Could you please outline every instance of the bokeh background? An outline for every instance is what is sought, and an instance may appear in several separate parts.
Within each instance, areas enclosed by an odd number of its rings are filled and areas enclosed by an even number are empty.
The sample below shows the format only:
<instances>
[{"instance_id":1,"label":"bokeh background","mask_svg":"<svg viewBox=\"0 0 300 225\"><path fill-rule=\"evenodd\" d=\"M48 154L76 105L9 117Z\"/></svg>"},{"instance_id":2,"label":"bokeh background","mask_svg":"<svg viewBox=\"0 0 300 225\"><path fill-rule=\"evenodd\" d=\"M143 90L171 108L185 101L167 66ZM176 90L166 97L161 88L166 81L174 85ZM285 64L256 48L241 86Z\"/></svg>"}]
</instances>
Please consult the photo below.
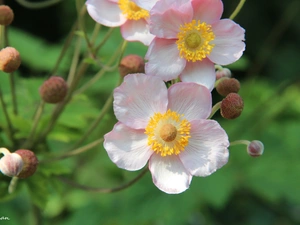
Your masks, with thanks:
<instances>
[{"instance_id":1,"label":"bokeh background","mask_svg":"<svg viewBox=\"0 0 300 225\"><path fill-rule=\"evenodd\" d=\"M225 120L217 114L214 118L223 126L232 141L241 139L260 140L266 145L264 155L258 158L252 158L247 155L245 146L230 146L230 158L228 164L210 176L204 178L194 177L190 189L180 195L168 195L158 190L153 184L149 173L131 187L120 192L108 194L89 192L63 182L60 177L71 179L77 183L93 187L116 187L134 178L139 172L130 172L119 169L112 163L101 145L83 154L53 163L41 164L36 175L20 182L15 194L7 194L9 179L0 174L0 216L9 217L10 221L0 220L0 224L111 225L291 225L300 224L300 65L300 0L282 0L267 1L253 0L247 1L235 21L246 29L246 51L240 60L229 67L232 71L234 77L241 81L240 95L244 98L245 107L241 117L231 121ZM16 79L19 114L12 119L19 129L18 138L26 137L31 126L32 117L39 102L38 88L53 69L69 32L77 17L76 3L72 0L64 0L50 8L36 10L23 7L15 1L4 1L15 11L15 19L8 29L9 44L20 51L22 62L20 69L15 73ZM43 159L44 153L48 151L59 154L78 140L98 114L118 79L119 73L115 70L106 74L86 91L73 99L59 119L57 125L47 138L48 149L36 153ZM111 130L115 120L111 109L98 127L84 144L89 143ZM122 41L119 30L115 29L113 35L99 52L98 57L105 61ZM60 64L56 75L67 77L74 49L70 48ZM0 73L0 83L7 105L11 111L9 82L6 74ZM141 43L129 43L125 54L138 54L143 57L147 49ZM239 0L224 0L224 18L230 17ZM4 116L0 110L0 145L5 148L7 141L2 129L5 125ZM88 81L100 68L91 64L81 83ZM94 22L87 16L85 22L89 36L92 31ZM42 123L47 124L52 107L48 106ZM102 28L98 38L99 43L107 29ZM215 103L221 99L217 93L213 92ZM82 43L82 54L86 51L86 44ZM76 45L73 39L71 46Z\"/></svg>"}]
</instances>

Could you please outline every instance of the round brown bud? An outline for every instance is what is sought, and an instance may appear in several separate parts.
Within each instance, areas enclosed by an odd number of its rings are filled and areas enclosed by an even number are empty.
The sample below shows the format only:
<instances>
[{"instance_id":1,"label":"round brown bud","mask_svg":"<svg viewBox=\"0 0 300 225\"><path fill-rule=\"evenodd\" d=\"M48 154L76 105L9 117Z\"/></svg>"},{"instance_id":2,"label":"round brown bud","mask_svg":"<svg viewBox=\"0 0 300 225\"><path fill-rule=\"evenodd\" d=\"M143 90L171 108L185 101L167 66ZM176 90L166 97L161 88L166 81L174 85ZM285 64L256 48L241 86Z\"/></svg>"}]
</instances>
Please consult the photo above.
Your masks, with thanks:
<instances>
[{"instance_id":1,"label":"round brown bud","mask_svg":"<svg viewBox=\"0 0 300 225\"><path fill-rule=\"evenodd\" d=\"M12 22L14 18L14 14L12 10L9 6L5 5L0 5L0 25L2 25L6 26L12 23Z\"/></svg>"},{"instance_id":2,"label":"round brown bud","mask_svg":"<svg viewBox=\"0 0 300 225\"><path fill-rule=\"evenodd\" d=\"M221 115L223 118L230 119L234 119L238 117L239 117L243 110L244 106L243 100L242 99L238 94L234 93L229 93L222 101L220 109L221 111Z\"/></svg>"},{"instance_id":3,"label":"round brown bud","mask_svg":"<svg viewBox=\"0 0 300 225\"><path fill-rule=\"evenodd\" d=\"M24 163L20 155L19 155L15 153L6 153L0 160L0 170L4 175L12 177L17 176L19 175L22 170L24 166Z\"/></svg>"},{"instance_id":4,"label":"round brown bud","mask_svg":"<svg viewBox=\"0 0 300 225\"><path fill-rule=\"evenodd\" d=\"M247 147L247 151L249 155L253 157L257 157L262 155L264 150L264 146L262 142L257 140L253 140Z\"/></svg>"},{"instance_id":5,"label":"round brown bud","mask_svg":"<svg viewBox=\"0 0 300 225\"><path fill-rule=\"evenodd\" d=\"M21 171L17 176L19 178L26 178L33 175L36 172L38 164L38 160L34 153L32 151L23 149L21 149L14 152L19 155L20 155L24 163L23 167Z\"/></svg>"},{"instance_id":6,"label":"round brown bud","mask_svg":"<svg viewBox=\"0 0 300 225\"><path fill-rule=\"evenodd\" d=\"M123 58L122 59L119 66L119 72L122 77L124 77L129 74L136 73L144 73L145 71L145 63L142 57L141 57L137 55L128 55Z\"/></svg>"},{"instance_id":7,"label":"round brown bud","mask_svg":"<svg viewBox=\"0 0 300 225\"><path fill-rule=\"evenodd\" d=\"M218 69L216 72L216 80L221 79L219 78L225 77L230 78L231 76L231 71L227 68L220 68L222 69Z\"/></svg>"},{"instance_id":8,"label":"round brown bud","mask_svg":"<svg viewBox=\"0 0 300 225\"><path fill-rule=\"evenodd\" d=\"M7 48L3 48L0 52L0 70L7 73L11 73L18 69L21 63L21 60L19 52L14 48L12 47L5 47Z\"/></svg>"},{"instance_id":9,"label":"round brown bud","mask_svg":"<svg viewBox=\"0 0 300 225\"><path fill-rule=\"evenodd\" d=\"M230 78L224 77L220 79L217 84L216 89L219 94L223 96L227 96L230 93L238 93L238 92L240 89L240 83L237 79L233 78Z\"/></svg>"},{"instance_id":10,"label":"round brown bud","mask_svg":"<svg viewBox=\"0 0 300 225\"><path fill-rule=\"evenodd\" d=\"M68 87L66 81L61 77L57 76L53 76L51 77L43 83L39 90L41 97L46 103L51 103L53 104L58 103L64 100L65 96L67 95Z\"/></svg>"}]
</instances>

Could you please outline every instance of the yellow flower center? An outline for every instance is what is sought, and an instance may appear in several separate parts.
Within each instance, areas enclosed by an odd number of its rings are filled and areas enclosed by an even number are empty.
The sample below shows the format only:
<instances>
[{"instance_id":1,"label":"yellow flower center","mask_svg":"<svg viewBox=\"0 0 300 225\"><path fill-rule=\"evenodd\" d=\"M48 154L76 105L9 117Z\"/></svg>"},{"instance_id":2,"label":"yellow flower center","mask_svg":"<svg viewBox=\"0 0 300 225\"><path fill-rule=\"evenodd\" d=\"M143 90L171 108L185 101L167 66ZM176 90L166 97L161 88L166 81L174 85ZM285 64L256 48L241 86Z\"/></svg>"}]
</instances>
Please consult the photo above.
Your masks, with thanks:
<instances>
[{"instance_id":1,"label":"yellow flower center","mask_svg":"<svg viewBox=\"0 0 300 225\"><path fill-rule=\"evenodd\" d=\"M144 19L150 16L148 11L143 9L138 6L133 2L129 0L119 0L118 4L124 15L126 15L127 19L131 20L135 20Z\"/></svg>"},{"instance_id":2,"label":"yellow flower center","mask_svg":"<svg viewBox=\"0 0 300 225\"><path fill-rule=\"evenodd\" d=\"M191 23L187 23L180 27L180 31L177 35L178 40L176 42L181 57L185 58L188 61L194 62L198 60L202 61L201 60L207 57L211 52L215 44L211 44L211 41L214 40L215 36L212 30L211 25L209 25L204 22L201 23L199 19L198 21L194 20L193 19Z\"/></svg>"},{"instance_id":3,"label":"yellow flower center","mask_svg":"<svg viewBox=\"0 0 300 225\"><path fill-rule=\"evenodd\" d=\"M190 133L191 125L186 119L182 119L183 115L179 115L178 113L169 110L163 114L159 113L155 113L151 118L144 132L148 135L148 145L151 146L152 150L158 154L162 156L173 155L178 155L182 150L183 152L185 148L188 144L188 141L190 137Z\"/></svg>"}]
</instances>

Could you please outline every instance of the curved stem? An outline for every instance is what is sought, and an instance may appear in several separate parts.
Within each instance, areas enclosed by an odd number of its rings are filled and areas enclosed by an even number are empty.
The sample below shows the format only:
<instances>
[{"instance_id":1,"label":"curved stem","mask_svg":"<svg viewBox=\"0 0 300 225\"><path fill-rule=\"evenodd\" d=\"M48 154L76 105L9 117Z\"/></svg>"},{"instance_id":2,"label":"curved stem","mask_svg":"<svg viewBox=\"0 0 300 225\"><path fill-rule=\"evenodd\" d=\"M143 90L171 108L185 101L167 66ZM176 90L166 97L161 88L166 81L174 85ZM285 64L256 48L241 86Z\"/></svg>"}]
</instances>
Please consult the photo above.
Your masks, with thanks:
<instances>
[{"instance_id":1,"label":"curved stem","mask_svg":"<svg viewBox=\"0 0 300 225\"><path fill-rule=\"evenodd\" d=\"M237 141L230 142L230 146L239 145L244 145L248 146L251 142L247 140L235 140Z\"/></svg>"},{"instance_id":2,"label":"curved stem","mask_svg":"<svg viewBox=\"0 0 300 225\"><path fill-rule=\"evenodd\" d=\"M75 31L77 28L78 24L77 20L74 25L72 27L70 33L69 33L67 38L63 46L59 56L54 67L49 75L50 76L55 74L59 66L59 65L62 61L62 59L67 51L67 50L69 47L71 43L74 36Z\"/></svg>"},{"instance_id":3,"label":"curved stem","mask_svg":"<svg viewBox=\"0 0 300 225\"><path fill-rule=\"evenodd\" d=\"M69 72L67 82L67 83L69 87L72 83L74 79L76 72L80 55L80 53L82 42L82 38L78 36L77 39L75 46L74 54L73 57Z\"/></svg>"},{"instance_id":4,"label":"curved stem","mask_svg":"<svg viewBox=\"0 0 300 225\"><path fill-rule=\"evenodd\" d=\"M67 178L59 177L59 179L63 182L72 186L73 187L86 191L90 192L105 193L112 193L120 191L125 189L131 186L139 180L145 175L148 170L148 168L145 168L139 175L130 181L120 186L112 188L103 188L91 187L75 183L75 182L68 179Z\"/></svg>"},{"instance_id":5,"label":"curved stem","mask_svg":"<svg viewBox=\"0 0 300 225\"><path fill-rule=\"evenodd\" d=\"M6 105L4 101L1 88L0 89L0 101L2 108L2 110L4 114L7 124L7 131L8 137L11 141L14 145L15 144L13 134L13 127L8 113Z\"/></svg>"},{"instance_id":6,"label":"curved stem","mask_svg":"<svg viewBox=\"0 0 300 225\"><path fill-rule=\"evenodd\" d=\"M242 8L246 0L240 0L240 1L233 13L230 15L229 19L233 20L238 14Z\"/></svg>"},{"instance_id":7,"label":"curved stem","mask_svg":"<svg viewBox=\"0 0 300 225\"><path fill-rule=\"evenodd\" d=\"M39 9L48 7L58 3L63 0L50 0L42 2L29 2L25 0L16 0L19 4L27 8L34 9Z\"/></svg>"},{"instance_id":8,"label":"curved stem","mask_svg":"<svg viewBox=\"0 0 300 225\"><path fill-rule=\"evenodd\" d=\"M110 58L109 62L91 79L81 87L77 90L74 93L74 95L80 94L84 92L85 91L98 80L105 74L105 72L115 69L119 64L119 62L121 59L125 48L128 42L124 41L121 46L122 47L118 48L114 55ZM114 62L117 57L120 57L117 64L115 66L111 67L108 66L110 65ZM121 54L120 52L121 50Z\"/></svg>"},{"instance_id":9,"label":"curved stem","mask_svg":"<svg viewBox=\"0 0 300 225\"><path fill-rule=\"evenodd\" d=\"M213 106L210 116L209 115L208 119L212 118L215 113L219 110L222 102L221 101L217 103Z\"/></svg>"},{"instance_id":10,"label":"curved stem","mask_svg":"<svg viewBox=\"0 0 300 225\"><path fill-rule=\"evenodd\" d=\"M17 184L19 178L17 177L13 177L9 185L8 189L8 193L10 194L14 192L16 188Z\"/></svg>"},{"instance_id":11,"label":"curved stem","mask_svg":"<svg viewBox=\"0 0 300 225\"><path fill-rule=\"evenodd\" d=\"M40 161L40 164L45 163L50 163L54 161L60 160L73 156L80 154L85 152L102 143L103 143L104 139L102 138L101 138L97 140L92 142L91 143L79 148L73 150L65 153L59 156L53 158Z\"/></svg>"},{"instance_id":12,"label":"curved stem","mask_svg":"<svg viewBox=\"0 0 300 225\"><path fill-rule=\"evenodd\" d=\"M112 104L113 99L113 95L112 93L106 101L102 109L100 114L99 115L89 128L78 141L74 144L73 148L75 148L81 144L82 142L86 140L86 138L90 136L90 135L98 125L101 121L111 106Z\"/></svg>"},{"instance_id":13,"label":"curved stem","mask_svg":"<svg viewBox=\"0 0 300 225\"><path fill-rule=\"evenodd\" d=\"M110 37L111 36L114 29L112 26L111 28L109 28L105 35L103 39L98 45L95 49L95 53L97 53L106 42Z\"/></svg>"}]
</instances>

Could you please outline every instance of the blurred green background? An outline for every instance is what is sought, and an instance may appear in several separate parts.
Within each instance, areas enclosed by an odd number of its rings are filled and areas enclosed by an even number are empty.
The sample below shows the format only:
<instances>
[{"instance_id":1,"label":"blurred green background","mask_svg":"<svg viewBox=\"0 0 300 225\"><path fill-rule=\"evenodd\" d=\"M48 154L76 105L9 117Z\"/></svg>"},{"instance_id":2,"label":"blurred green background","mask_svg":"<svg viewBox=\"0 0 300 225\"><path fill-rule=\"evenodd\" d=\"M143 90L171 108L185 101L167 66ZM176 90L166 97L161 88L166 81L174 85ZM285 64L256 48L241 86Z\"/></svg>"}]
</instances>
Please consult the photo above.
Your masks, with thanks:
<instances>
[{"instance_id":1,"label":"blurred green background","mask_svg":"<svg viewBox=\"0 0 300 225\"><path fill-rule=\"evenodd\" d=\"M119 169L112 163L101 145L83 154L50 164L41 164L36 174L28 179L20 181L15 194L7 195L7 187L10 179L0 174L0 216L9 217L10 221L0 220L0 224L106 225L286 225L300 224L300 82L300 0L295 0L262 2L258 0L246 1L244 8L234 20L246 29L246 51L239 61L230 66L234 77L240 80L242 86L240 93L244 100L245 106L242 116L229 122L218 115L214 117L224 128L232 141L241 139L260 140L266 145L264 155L258 158L252 158L247 155L245 146L230 146L230 158L228 164L210 176L204 178L194 177L190 188L181 195L168 195L158 190L153 184L149 173L131 187L120 192L108 194L88 192L62 182L61 177L67 177L81 184L93 187L116 187L134 178L139 172L130 172ZM15 11L15 19L8 30L9 44L20 51L22 64L16 75L19 116L12 116L12 122L18 129L17 138L26 138L32 124L32 117L39 102L38 88L54 67L64 42L77 16L75 1L65 0L60 3L46 9L33 10L25 8L14 1L4 1ZM96 82L85 92L74 97L59 119L57 124L47 139L48 150L36 152L42 160L46 151L59 154L78 140L97 116L118 79L117 70L105 74L103 78ZM111 109L98 127L84 143L87 144L111 130L116 121ZM105 61L122 41L119 30L115 29L113 35L99 52L99 58ZM8 75L0 73L0 84L8 109L12 110ZM57 75L67 77L74 49L70 48L67 52L59 67ZM141 43L129 43L125 54L138 54L143 57L147 49ZM224 18L229 17L239 1L235 0L224 0ZM6 123L2 112L0 112L0 145L4 147L9 143L2 130ZM92 64L82 80L82 84L91 78L100 68ZM53 106L47 106L42 120L41 127L47 123ZM87 15L86 22L86 30L91 34L94 23ZM103 28L97 40L99 43L107 29ZM221 98L213 92L215 103ZM82 52L87 48L83 41ZM75 45L74 39L71 46Z\"/></svg>"}]
</instances>

